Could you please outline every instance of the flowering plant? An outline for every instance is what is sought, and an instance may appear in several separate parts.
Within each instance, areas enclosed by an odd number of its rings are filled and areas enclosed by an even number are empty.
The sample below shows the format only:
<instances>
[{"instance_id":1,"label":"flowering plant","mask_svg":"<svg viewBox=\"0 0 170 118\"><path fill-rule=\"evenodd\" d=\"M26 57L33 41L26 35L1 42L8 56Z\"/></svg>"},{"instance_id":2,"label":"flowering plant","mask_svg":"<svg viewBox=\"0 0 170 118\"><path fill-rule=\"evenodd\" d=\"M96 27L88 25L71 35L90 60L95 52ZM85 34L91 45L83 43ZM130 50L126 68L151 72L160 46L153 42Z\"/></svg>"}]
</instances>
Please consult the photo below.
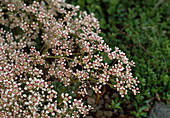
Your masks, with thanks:
<instances>
[{"instance_id":1,"label":"flowering plant","mask_svg":"<svg viewBox=\"0 0 170 118\"><path fill-rule=\"evenodd\" d=\"M98 34L100 33L99 24L98 20L94 16L94 14L88 14L85 12L79 11L79 6L75 6L68 4L63 0L42 0L41 2L31 1L30 2L22 0L11 0L7 1L1 1L0 8L0 67L0 116L31 117L78 117L81 113L84 117L92 107L88 105L84 105L81 99L74 99L64 90L59 94L54 88L51 82L56 81L64 84L65 88L74 84L79 86L78 94L79 94L83 97L87 95L87 88L89 87L93 89L97 94L101 93L102 86L107 84L116 88L122 97L130 90L135 94L138 93L138 88L136 87L138 83L137 78L133 78L131 71L131 66L134 66L134 61L130 62L123 52L117 47L113 51ZM111 63L105 63L102 55L106 55L109 59ZM114 83L109 82L112 79Z\"/></svg>"}]
</instances>

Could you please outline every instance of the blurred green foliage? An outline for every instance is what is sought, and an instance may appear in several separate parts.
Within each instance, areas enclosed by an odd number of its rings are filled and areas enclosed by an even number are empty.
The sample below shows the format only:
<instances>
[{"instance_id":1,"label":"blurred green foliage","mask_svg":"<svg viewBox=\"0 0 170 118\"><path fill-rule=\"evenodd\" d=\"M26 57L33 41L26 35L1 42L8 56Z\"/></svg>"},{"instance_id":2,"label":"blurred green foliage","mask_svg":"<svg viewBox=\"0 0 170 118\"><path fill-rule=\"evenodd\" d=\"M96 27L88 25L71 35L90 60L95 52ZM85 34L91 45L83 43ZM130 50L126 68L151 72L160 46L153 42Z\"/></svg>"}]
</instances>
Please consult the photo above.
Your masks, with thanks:
<instances>
[{"instance_id":1,"label":"blurred green foliage","mask_svg":"<svg viewBox=\"0 0 170 118\"><path fill-rule=\"evenodd\" d=\"M109 104L109 108L111 108L115 111L116 111L117 113L118 109L122 109L121 105L120 107L121 103L123 103L123 101L118 101L120 100L118 96L117 95L114 101L113 99L110 106Z\"/></svg>"},{"instance_id":2,"label":"blurred green foliage","mask_svg":"<svg viewBox=\"0 0 170 118\"><path fill-rule=\"evenodd\" d=\"M139 103L143 100L149 99L156 96L157 93L164 102L169 103L170 99L170 81L168 71L169 73L170 61L169 63L170 57L170 42L169 38L170 30L170 26L169 7L168 0L65 0L69 3L76 5L80 5L81 10L90 13L94 13L96 18L99 20L102 32L101 35L109 46L114 49L115 46L118 46L121 50L125 52L128 58L133 59L137 66L133 70L133 74L138 77L140 82L139 87L141 93L133 98L140 109L143 104Z\"/></svg>"}]
</instances>

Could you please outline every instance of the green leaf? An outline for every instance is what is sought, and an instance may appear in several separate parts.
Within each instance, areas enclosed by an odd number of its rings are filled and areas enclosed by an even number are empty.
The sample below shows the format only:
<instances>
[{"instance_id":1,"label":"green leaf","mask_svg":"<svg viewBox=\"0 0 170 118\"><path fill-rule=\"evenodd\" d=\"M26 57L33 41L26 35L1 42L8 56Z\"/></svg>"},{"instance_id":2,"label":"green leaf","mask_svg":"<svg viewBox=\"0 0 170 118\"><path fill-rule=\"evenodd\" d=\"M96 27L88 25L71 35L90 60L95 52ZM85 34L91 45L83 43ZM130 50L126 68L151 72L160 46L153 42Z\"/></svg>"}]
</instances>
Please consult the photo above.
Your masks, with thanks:
<instances>
[{"instance_id":1,"label":"green leaf","mask_svg":"<svg viewBox=\"0 0 170 118\"><path fill-rule=\"evenodd\" d=\"M96 4L95 7L99 12L100 14L100 16L104 16L101 6Z\"/></svg>"},{"instance_id":2,"label":"green leaf","mask_svg":"<svg viewBox=\"0 0 170 118\"><path fill-rule=\"evenodd\" d=\"M110 15L114 13L115 11L115 6L110 6L107 10L108 14Z\"/></svg>"},{"instance_id":3,"label":"green leaf","mask_svg":"<svg viewBox=\"0 0 170 118\"><path fill-rule=\"evenodd\" d=\"M104 18L101 18L99 21L101 28L106 29L107 27L107 26L106 22Z\"/></svg>"},{"instance_id":4,"label":"green leaf","mask_svg":"<svg viewBox=\"0 0 170 118\"><path fill-rule=\"evenodd\" d=\"M108 14L110 15L114 13L115 13L116 8L119 1L120 0L114 0L110 2L110 5L108 9L107 10Z\"/></svg>"},{"instance_id":5,"label":"green leaf","mask_svg":"<svg viewBox=\"0 0 170 118\"><path fill-rule=\"evenodd\" d=\"M139 110L139 112L141 112L145 109L149 107L149 104L148 104L144 106L142 106Z\"/></svg>"},{"instance_id":6,"label":"green leaf","mask_svg":"<svg viewBox=\"0 0 170 118\"><path fill-rule=\"evenodd\" d=\"M115 108L119 109L123 109L120 107L120 104L116 104L115 107Z\"/></svg>"},{"instance_id":7,"label":"green leaf","mask_svg":"<svg viewBox=\"0 0 170 118\"><path fill-rule=\"evenodd\" d=\"M89 4L91 4L95 1L91 0L88 0L86 2Z\"/></svg>"},{"instance_id":8,"label":"green leaf","mask_svg":"<svg viewBox=\"0 0 170 118\"><path fill-rule=\"evenodd\" d=\"M170 82L169 77L168 75L165 75L163 78L164 85L167 86L165 85L169 84L169 80Z\"/></svg>"},{"instance_id":9,"label":"green leaf","mask_svg":"<svg viewBox=\"0 0 170 118\"><path fill-rule=\"evenodd\" d=\"M78 0L78 4L81 6L84 6L85 4L85 0Z\"/></svg>"},{"instance_id":10,"label":"green leaf","mask_svg":"<svg viewBox=\"0 0 170 118\"><path fill-rule=\"evenodd\" d=\"M142 103L146 103L147 104L151 102L151 99L147 100L146 100Z\"/></svg>"},{"instance_id":11,"label":"green leaf","mask_svg":"<svg viewBox=\"0 0 170 118\"><path fill-rule=\"evenodd\" d=\"M136 100L134 103L136 110L137 112L138 108L138 105Z\"/></svg>"},{"instance_id":12,"label":"green leaf","mask_svg":"<svg viewBox=\"0 0 170 118\"><path fill-rule=\"evenodd\" d=\"M101 0L104 2L110 2L110 0Z\"/></svg>"},{"instance_id":13,"label":"green leaf","mask_svg":"<svg viewBox=\"0 0 170 118\"><path fill-rule=\"evenodd\" d=\"M133 115L136 116L137 112L135 111L129 112Z\"/></svg>"}]
</instances>

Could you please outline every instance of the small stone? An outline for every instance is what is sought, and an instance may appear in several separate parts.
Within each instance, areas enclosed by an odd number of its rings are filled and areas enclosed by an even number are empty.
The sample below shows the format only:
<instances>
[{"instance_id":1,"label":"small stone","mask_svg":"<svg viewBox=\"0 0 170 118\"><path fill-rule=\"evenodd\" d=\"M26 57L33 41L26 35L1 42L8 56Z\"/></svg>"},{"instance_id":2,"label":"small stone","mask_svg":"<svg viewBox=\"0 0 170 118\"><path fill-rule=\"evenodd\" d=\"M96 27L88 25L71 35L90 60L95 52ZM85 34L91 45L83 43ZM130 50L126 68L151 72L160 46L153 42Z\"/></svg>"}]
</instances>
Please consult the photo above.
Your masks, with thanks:
<instances>
[{"instance_id":1,"label":"small stone","mask_svg":"<svg viewBox=\"0 0 170 118\"><path fill-rule=\"evenodd\" d=\"M125 115L124 114L120 114L118 118L125 118Z\"/></svg>"},{"instance_id":2,"label":"small stone","mask_svg":"<svg viewBox=\"0 0 170 118\"><path fill-rule=\"evenodd\" d=\"M130 104L130 101L127 100L123 103L127 104Z\"/></svg>"},{"instance_id":3,"label":"small stone","mask_svg":"<svg viewBox=\"0 0 170 118\"><path fill-rule=\"evenodd\" d=\"M105 111L103 112L104 116L106 116L107 118L111 118L113 113L112 111Z\"/></svg>"},{"instance_id":4,"label":"small stone","mask_svg":"<svg viewBox=\"0 0 170 118\"><path fill-rule=\"evenodd\" d=\"M102 99L100 99L98 103L98 104L102 104L100 105L104 104L104 100Z\"/></svg>"},{"instance_id":5,"label":"small stone","mask_svg":"<svg viewBox=\"0 0 170 118\"><path fill-rule=\"evenodd\" d=\"M112 100L110 99L108 99L104 102L110 104L111 104Z\"/></svg>"},{"instance_id":6,"label":"small stone","mask_svg":"<svg viewBox=\"0 0 170 118\"><path fill-rule=\"evenodd\" d=\"M107 100L109 99L109 96L108 95L104 95L104 99Z\"/></svg>"},{"instance_id":7,"label":"small stone","mask_svg":"<svg viewBox=\"0 0 170 118\"><path fill-rule=\"evenodd\" d=\"M128 110L132 109L133 107L132 103L131 105L130 103L127 107Z\"/></svg>"},{"instance_id":8,"label":"small stone","mask_svg":"<svg viewBox=\"0 0 170 118\"><path fill-rule=\"evenodd\" d=\"M117 111L121 114L124 114L124 112L122 109L120 110Z\"/></svg>"},{"instance_id":9,"label":"small stone","mask_svg":"<svg viewBox=\"0 0 170 118\"><path fill-rule=\"evenodd\" d=\"M118 116L119 115L118 112L114 111L113 114L113 115Z\"/></svg>"},{"instance_id":10,"label":"small stone","mask_svg":"<svg viewBox=\"0 0 170 118\"><path fill-rule=\"evenodd\" d=\"M90 89L88 91L88 96L92 96L93 95L93 91L94 90Z\"/></svg>"},{"instance_id":11,"label":"small stone","mask_svg":"<svg viewBox=\"0 0 170 118\"><path fill-rule=\"evenodd\" d=\"M94 109L90 110L91 113L95 113L96 111L96 109Z\"/></svg>"},{"instance_id":12,"label":"small stone","mask_svg":"<svg viewBox=\"0 0 170 118\"><path fill-rule=\"evenodd\" d=\"M147 118L170 118L170 106L169 106L162 102L155 102L155 103L149 114Z\"/></svg>"},{"instance_id":13,"label":"small stone","mask_svg":"<svg viewBox=\"0 0 170 118\"><path fill-rule=\"evenodd\" d=\"M102 110L98 110L96 114L96 118L101 118L102 115L103 117L103 111Z\"/></svg>"},{"instance_id":14,"label":"small stone","mask_svg":"<svg viewBox=\"0 0 170 118\"><path fill-rule=\"evenodd\" d=\"M93 109L94 108L98 106L96 104L92 104Z\"/></svg>"},{"instance_id":15,"label":"small stone","mask_svg":"<svg viewBox=\"0 0 170 118\"><path fill-rule=\"evenodd\" d=\"M87 99L87 103L91 105L94 104L95 104L95 98L89 97Z\"/></svg>"},{"instance_id":16,"label":"small stone","mask_svg":"<svg viewBox=\"0 0 170 118\"><path fill-rule=\"evenodd\" d=\"M91 96L95 99L96 99L96 95L94 94Z\"/></svg>"},{"instance_id":17,"label":"small stone","mask_svg":"<svg viewBox=\"0 0 170 118\"><path fill-rule=\"evenodd\" d=\"M136 118L133 116L129 116L129 118Z\"/></svg>"},{"instance_id":18,"label":"small stone","mask_svg":"<svg viewBox=\"0 0 170 118\"><path fill-rule=\"evenodd\" d=\"M111 98L115 98L119 95L117 93L113 93L111 97Z\"/></svg>"},{"instance_id":19,"label":"small stone","mask_svg":"<svg viewBox=\"0 0 170 118\"><path fill-rule=\"evenodd\" d=\"M109 95L110 93L110 91L109 91L105 94Z\"/></svg>"},{"instance_id":20,"label":"small stone","mask_svg":"<svg viewBox=\"0 0 170 118\"><path fill-rule=\"evenodd\" d=\"M99 106L95 107L96 111L97 111L102 108L102 105L97 105Z\"/></svg>"},{"instance_id":21,"label":"small stone","mask_svg":"<svg viewBox=\"0 0 170 118\"><path fill-rule=\"evenodd\" d=\"M94 118L91 116L86 116L86 118Z\"/></svg>"},{"instance_id":22,"label":"small stone","mask_svg":"<svg viewBox=\"0 0 170 118\"><path fill-rule=\"evenodd\" d=\"M117 116L113 114L112 117L113 118L117 118Z\"/></svg>"}]
</instances>

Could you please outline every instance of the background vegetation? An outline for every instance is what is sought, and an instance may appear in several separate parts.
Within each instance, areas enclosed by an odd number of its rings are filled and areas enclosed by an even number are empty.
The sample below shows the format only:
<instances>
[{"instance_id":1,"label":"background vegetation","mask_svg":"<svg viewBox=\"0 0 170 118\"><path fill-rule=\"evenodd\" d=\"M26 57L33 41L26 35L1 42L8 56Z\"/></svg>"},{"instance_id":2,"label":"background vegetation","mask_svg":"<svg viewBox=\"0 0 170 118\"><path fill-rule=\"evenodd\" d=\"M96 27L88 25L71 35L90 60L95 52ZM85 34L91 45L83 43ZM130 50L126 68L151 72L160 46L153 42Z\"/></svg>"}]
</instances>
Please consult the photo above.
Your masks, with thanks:
<instances>
[{"instance_id":1,"label":"background vegetation","mask_svg":"<svg viewBox=\"0 0 170 118\"><path fill-rule=\"evenodd\" d=\"M126 53L127 57L131 59L136 63L136 67L134 69L134 76L137 76L141 82L139 87L141 93L135 96L126 96L126 98L134 102L136 110L131 113L137 117L146 116L146 114L142 112L145 109L150 106L148 104L154 99L160 100L166 102L168 105L170 102L170 81L168 73L169 73L170 61L169 63L170 57L170 42L169 38L170 30L170 22L168 1L164 0L65 0L69 3L76 5L80 5L81 11L88 11L88 13L94 13L97 18L99 19L102 32L100 36L103 36L105 41L109 44L112 49L117 46Z\"/></svg>"}]
</instances>

